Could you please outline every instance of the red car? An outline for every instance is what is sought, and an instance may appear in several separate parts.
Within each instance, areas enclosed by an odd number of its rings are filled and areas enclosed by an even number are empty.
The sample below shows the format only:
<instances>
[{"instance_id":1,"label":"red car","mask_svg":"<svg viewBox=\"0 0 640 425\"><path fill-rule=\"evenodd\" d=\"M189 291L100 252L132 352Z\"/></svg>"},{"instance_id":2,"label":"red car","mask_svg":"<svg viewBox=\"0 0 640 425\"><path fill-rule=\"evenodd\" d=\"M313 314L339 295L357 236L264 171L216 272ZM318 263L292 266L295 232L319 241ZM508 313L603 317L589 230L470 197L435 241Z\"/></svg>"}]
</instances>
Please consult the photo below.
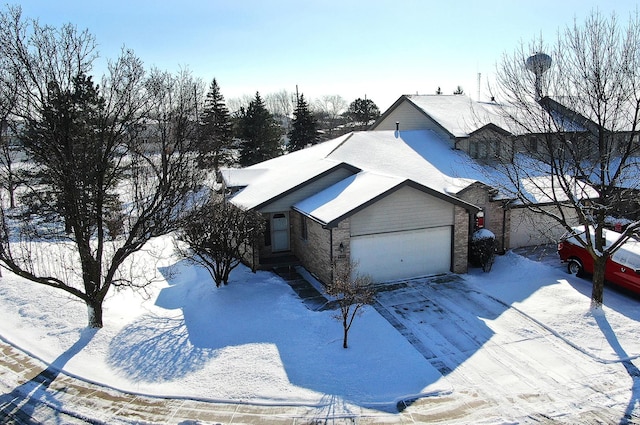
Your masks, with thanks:
<instances>
[{"instance_id":1,"label":"red car","mask_svg":"<svg viewBox=\"0 0 640 425\"><path fill-rule=\"evenodd\" d=\"M636 293L640 294L640 241L634 239L630 239L616 251L606 262L605 275L605 280L614 284L630 290ZM582 247L576 239L576 235L580 235L584 233L584 227L575 227L573 231L564 235L558 244L558 252L562 261L567 263L568 272L575 275L580 275L586 272L593 275L593 260L585 248ZM620 233L605 229L604 234L608 245L619 238Z\"/></svg>"}]
</instances>

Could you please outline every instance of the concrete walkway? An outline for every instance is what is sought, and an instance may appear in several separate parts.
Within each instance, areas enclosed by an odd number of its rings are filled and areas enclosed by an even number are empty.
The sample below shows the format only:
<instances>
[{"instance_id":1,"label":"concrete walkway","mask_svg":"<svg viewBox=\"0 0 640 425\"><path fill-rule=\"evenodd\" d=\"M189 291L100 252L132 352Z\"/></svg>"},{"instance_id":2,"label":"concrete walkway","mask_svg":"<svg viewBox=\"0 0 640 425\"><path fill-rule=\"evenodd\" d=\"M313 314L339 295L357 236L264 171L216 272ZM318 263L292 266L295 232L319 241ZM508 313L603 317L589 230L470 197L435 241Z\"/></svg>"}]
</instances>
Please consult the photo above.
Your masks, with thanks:
<instances>
[{"instance_id":1,"label":"concrete walkway","mask_svg":"<svg viewBox=\"0 0 640 425\"><path fill-rule=\"evenodd\" d=\"M329 300L312 284L307 280L297 271L295 267L281 267L274 269L274 272L284 279L291 287L300 298L307 308L313 311L319 311L333 308Z\"/></svg>"},{"instance_id":2,"label":"concrete walkway","mask_svg":"<svg viewBox=\"0 0 640 425\"><path fill-rule=\"evenodd\" d=\"M410 419L404 416L364 409L353 409L347 413L338 411L330 396L322 406L288 406L284 405L266 406L238 403L218 403L188 399L152 397L127 393L93 384L50 369L47 365L31 357L0 339L0 423L5 424L177 424L185 425L208 424L278 424L327 423L338 424L411 423Z\"/></svg>"}]
</instances>

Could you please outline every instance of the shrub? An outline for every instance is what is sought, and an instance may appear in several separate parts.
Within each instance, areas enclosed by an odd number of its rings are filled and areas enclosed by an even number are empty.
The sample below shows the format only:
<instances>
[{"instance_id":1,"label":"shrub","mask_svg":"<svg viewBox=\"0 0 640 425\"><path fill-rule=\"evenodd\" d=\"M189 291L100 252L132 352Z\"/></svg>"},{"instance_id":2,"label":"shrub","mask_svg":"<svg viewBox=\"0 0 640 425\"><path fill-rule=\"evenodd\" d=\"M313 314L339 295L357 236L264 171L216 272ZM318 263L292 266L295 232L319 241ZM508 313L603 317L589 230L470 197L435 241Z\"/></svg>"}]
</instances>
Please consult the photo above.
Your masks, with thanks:
<instances>
[{"instance_id":1,"label":"shrub","mask_svg":"<svg viewBox=\"0 0 640 425\"><path fill-rule=\"evenodd\" d=\"M469 254L469 260L472 266L477 267L482 267L483 271L487 272L490 271L495 258L496 248L496 239L494 234L490 231L486 229L479 229L473 233L470 245Z\"/></svg>"}]
</instances>

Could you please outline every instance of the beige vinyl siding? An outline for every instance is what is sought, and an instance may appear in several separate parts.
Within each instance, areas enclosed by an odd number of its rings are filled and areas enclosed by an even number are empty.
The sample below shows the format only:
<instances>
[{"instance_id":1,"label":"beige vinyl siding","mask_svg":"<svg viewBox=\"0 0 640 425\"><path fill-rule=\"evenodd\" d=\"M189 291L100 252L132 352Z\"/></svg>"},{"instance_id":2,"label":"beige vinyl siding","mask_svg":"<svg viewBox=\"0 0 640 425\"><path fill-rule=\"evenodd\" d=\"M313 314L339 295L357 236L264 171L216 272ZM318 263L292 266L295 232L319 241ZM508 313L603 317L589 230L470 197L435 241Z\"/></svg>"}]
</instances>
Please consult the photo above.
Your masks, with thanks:
<instances>
[{"instance_id":1,"label":"beige vinyl siding","mask_svg":"<svg viewBox=\"0 0 640 425\"><path fill-rule=\"evenodd\" d=\"M565 228L553 219L541 213L535 213L523 207L521 208L514 208L510 210L510 235L509 248L513 249L521 247L541 245L544 244L556 243L565 232ZM568 223L572 225L578 225L578 219L574 210L565 207L564 214L566 215ZM542 209L546 209L551 213L557 214L557 207L553 206L543 206Z\"/></svg>"},{"instance_id":2,"label":"beige vinyl siding","mask_svg":"<svg viewBox=\"0 0 640 425\"><path fill-rule=\"evenodd\" d=\"M396 130L396 122L398 122L400 131L409 130L432 130L447 141L451 136L445 132L442 128L408 101L405 100L374 128L374 130Z\"/></svg>"},{"instance_id":3,"label":"beige vinyl siding","mask_svg":"<svg viewBox=\"0 0 640 425\"><path fill-rule=\"evenodd\" d=\"M381 233L454 225L454 205L410 187L405 186L361 211L353 215L351 219L351 235L356 236Z\"/></svg>"},{"instance_id":4,"label":"beige vinyl siding","mask_svg":"<svg viewBox=\"0 0 640 425\"><path fill-rule=\"evenodd\" d=\"M269 212L277 212L290 210L291 206L321 191L346 178L353 174L349 169L340 168L329 174L308 184L289 194L271 203L260 209L260 211L264 213Z\"/></svg>"}]
</instances>

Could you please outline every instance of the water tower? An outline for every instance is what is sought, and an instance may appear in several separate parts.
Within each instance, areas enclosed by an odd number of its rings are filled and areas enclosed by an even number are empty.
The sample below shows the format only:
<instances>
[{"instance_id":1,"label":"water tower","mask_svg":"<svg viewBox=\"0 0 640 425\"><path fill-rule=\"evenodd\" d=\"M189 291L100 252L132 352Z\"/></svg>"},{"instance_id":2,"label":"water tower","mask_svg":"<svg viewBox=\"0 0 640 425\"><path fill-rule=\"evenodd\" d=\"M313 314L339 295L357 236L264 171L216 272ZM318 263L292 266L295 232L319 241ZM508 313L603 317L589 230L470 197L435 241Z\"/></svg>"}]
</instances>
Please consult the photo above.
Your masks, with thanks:
<instances>
[{"instance_id":1,"label":"water tower","mask_svg":"<svg viewBox=\"0 0 640 425\"><path fill-rule=\"evenodd\" d=\"M542 97L542 81L541 83L542 75L551 67L552 61L550 56L542 52L538 52L531 56L526 60L526 68L530 71L534 73L535 77L535 86L536 100L540 100Z\"/></svg>"}]
</instances>

